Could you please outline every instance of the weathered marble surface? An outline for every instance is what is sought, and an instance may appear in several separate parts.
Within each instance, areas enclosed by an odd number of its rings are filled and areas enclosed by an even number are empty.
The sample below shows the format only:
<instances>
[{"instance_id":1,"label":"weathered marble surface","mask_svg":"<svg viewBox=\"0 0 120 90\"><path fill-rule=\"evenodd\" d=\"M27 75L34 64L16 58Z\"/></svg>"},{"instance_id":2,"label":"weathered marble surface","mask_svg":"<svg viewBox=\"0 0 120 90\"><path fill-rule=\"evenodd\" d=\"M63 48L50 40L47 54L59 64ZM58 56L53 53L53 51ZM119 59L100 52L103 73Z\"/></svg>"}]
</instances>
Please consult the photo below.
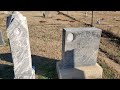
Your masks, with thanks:
<instances>
[{"instance_id":1,"label":"weathered marble surface","mask_svg":"<svg viewBox=\"0 0 120 90\"><path fill-rule=\"evenodd\" d=\"M101 35L102 30L94 27L82 27L80 28L65 28L63 31L62 48L62 58L60 66L62 68L71 68L83 66L91 66L96 64L97 62L97 57L99 46Z\"/></svg>"},{"instance_id":2,"label":"weathered marble surface","mask_svg":"<svg viewBox=\"0 0 120 90\"><path fill-rule=\"evenodd\" d=\"M10 44L12 55L14 65L14 69L15 79L35 79L35 72L32 67L31 52L30 50L29 35L27 23L26 17L24 17L21 13L17 12L13 12L12 16L11 16L6 19L10 19L8 20L7 21L7 35L10 41Z\"/></svg>"}]
</instances>

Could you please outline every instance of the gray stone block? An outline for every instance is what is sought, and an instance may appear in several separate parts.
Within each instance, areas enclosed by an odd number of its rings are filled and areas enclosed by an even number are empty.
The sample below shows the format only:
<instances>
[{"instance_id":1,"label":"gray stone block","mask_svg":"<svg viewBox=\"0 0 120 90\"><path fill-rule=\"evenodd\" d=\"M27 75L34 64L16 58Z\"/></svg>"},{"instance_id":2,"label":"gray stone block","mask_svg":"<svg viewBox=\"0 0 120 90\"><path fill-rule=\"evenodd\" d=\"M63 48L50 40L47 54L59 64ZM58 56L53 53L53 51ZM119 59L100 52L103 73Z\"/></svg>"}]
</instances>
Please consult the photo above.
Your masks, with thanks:
<instances>
[{"instance_id":1,"label":"gray stone block","mask_svg":"<svg viewBox=\"0 0 120 90\"><path fill-rule=\"evenodd\" d=\"M99 48L100 41L101 35L102 30L94 27L82 27L80 28L67 28L63 29L62 42L62 60L59 62L57 62L57 72L60 80L61 79L95 79L99 78L98 79L102 78L102 74L103 70L97 63L97 56Z\"/></svg>"},{"instance_id":2,"label":"gray stone block","mask_svg":"<svg viewBox=\"0 0 120 90\"><path fill-rule=\"evenodd\" d=\"M55 67L57 67L57 71L59 79L101 79L102 78L102 74L103 70L97 63L95 65L91 66L82 66L74 68L61 69L59 65L60 65L60 62L57 62L57 66Z\"/></svg>"},{"instance_id":3,"label":"gray stone block","mask_svg":"<svg viewBox=\"0 0 120 90\"><path fill-rule=\"evenodd\" d=\"M97 61L97 57L99 46L101 35L102 30L94 27L82 27L80 28L67 28L63 29L63 33L62 46L62 53L61 68L71 68L83 66L88 66L95 65Z\"/></svg>"}]
</instances>

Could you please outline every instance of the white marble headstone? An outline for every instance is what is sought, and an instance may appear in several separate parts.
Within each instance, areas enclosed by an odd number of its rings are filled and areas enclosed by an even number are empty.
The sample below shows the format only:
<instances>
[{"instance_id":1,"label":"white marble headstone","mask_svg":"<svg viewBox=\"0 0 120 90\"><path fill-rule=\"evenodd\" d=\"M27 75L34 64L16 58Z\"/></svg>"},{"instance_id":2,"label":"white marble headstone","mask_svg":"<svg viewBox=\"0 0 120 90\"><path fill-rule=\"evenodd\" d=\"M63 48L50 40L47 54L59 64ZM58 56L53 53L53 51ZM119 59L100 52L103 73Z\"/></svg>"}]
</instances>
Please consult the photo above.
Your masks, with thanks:
<instances>
[{"instance_id":1,"label":"white marble headstone","mask_svg":"<svg viewBox=\"0 0 120 90\"><path fill-rule=\"evenodd\" d=\"M8 20L7 21L8 24L7 29L7 35L9 39L10 43L10 44L12 55L14 65L14 69L15 79L35 79L35 72L33 68L32 67L31 51L30 50L29 35L27 23L26 17L24 17L21 13L17 12L13 12L12 14L13 15L6 19L10 19Z\"/></svg>"}]
</instances>

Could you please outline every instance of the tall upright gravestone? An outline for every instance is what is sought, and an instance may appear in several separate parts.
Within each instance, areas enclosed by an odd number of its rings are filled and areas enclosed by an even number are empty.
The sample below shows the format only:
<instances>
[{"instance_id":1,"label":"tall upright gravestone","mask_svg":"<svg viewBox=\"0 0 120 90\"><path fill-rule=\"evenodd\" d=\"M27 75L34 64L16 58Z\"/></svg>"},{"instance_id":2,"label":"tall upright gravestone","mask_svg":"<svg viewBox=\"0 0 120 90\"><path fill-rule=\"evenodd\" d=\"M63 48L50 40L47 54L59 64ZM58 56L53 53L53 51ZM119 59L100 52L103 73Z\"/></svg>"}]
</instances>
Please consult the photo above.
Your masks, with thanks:
<instances>
[{"instance_id":1,"label":"tall upright gravestone","mask_svg":"<svg viewBox=\"0 0 120 90\"><path fill-rule=\"evenodd\" d=\"M60 79L93 79L102 78L102 71L103 71L101 67L97 64L97 56L99 48L99 46L101 35L102 30L99 29L94 27L82 27L80 28L67 28L63 29L62 44L62 59L61 61L57 63L57 69L58 75Z\"/></svg>"},{"instance_id":2,"label":"tall upright gravestone","mask_svg":"<svg viewBox=\"0 0 120 90\"><path fill-rule=\"evenodd\" d=\"M8 16L7 19L7 33L8 39L9 37L11 51L14 65L14 69L15 79L35 79L35 72L33 68L32 67L31 52L30 50L29 35L27 23L26 17L25 17L20 13L16 11L11 14L13 15Z\"/></svg>"}]
</instances>

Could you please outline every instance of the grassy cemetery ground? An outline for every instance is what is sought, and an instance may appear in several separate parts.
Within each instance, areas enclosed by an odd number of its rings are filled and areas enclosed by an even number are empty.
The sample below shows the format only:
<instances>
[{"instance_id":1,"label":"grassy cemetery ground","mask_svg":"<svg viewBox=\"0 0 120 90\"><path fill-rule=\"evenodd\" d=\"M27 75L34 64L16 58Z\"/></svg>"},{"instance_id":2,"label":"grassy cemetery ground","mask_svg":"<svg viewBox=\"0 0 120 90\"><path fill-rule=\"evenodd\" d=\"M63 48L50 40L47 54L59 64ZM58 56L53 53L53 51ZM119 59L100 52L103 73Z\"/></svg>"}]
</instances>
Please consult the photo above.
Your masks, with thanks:
<instances>
[{"instance_id":1,"label":"grassy cemetery ground","mask_svg":"<svg viewBox=\"0 0 120 90\"><path fill-rule=\"evenodd\" d=\"M88 26L91 22L91 11L90 13L89 11L87 16L85 16L85 12L81 11L82 12L74 12L76 11L65 13L69 15L64 15L59 13L55 11L50 12L47 18L44 18L40 12L28 11L25 12L21 11L22 14L27 17L29 31L30 41L31 52L32 56L33 66L35 66L36 76L37 79L58 79L57 73L56 70L56 62L60 60L61 60L62 36L62 28L71 27L84 27ZM94 14L94 26L102 29L103 30L98 57L98 62L102 67L104 72L103 73L103 79L113 79L120 78L120 44L120 26L119 28L120 22L120 12L101 12L95 11ZM10 79L14 78L13 65L8 38L7 40L6 27L6 17L7 15L1 13L0 16L0 29L2 30L5 42L5 46L4 47L0 47L0 59L1 57L0 64L0 78L5 79ZM100 24L96 24L96 21L99 20L100 18Z\"/></svg>"}]
</instances>

